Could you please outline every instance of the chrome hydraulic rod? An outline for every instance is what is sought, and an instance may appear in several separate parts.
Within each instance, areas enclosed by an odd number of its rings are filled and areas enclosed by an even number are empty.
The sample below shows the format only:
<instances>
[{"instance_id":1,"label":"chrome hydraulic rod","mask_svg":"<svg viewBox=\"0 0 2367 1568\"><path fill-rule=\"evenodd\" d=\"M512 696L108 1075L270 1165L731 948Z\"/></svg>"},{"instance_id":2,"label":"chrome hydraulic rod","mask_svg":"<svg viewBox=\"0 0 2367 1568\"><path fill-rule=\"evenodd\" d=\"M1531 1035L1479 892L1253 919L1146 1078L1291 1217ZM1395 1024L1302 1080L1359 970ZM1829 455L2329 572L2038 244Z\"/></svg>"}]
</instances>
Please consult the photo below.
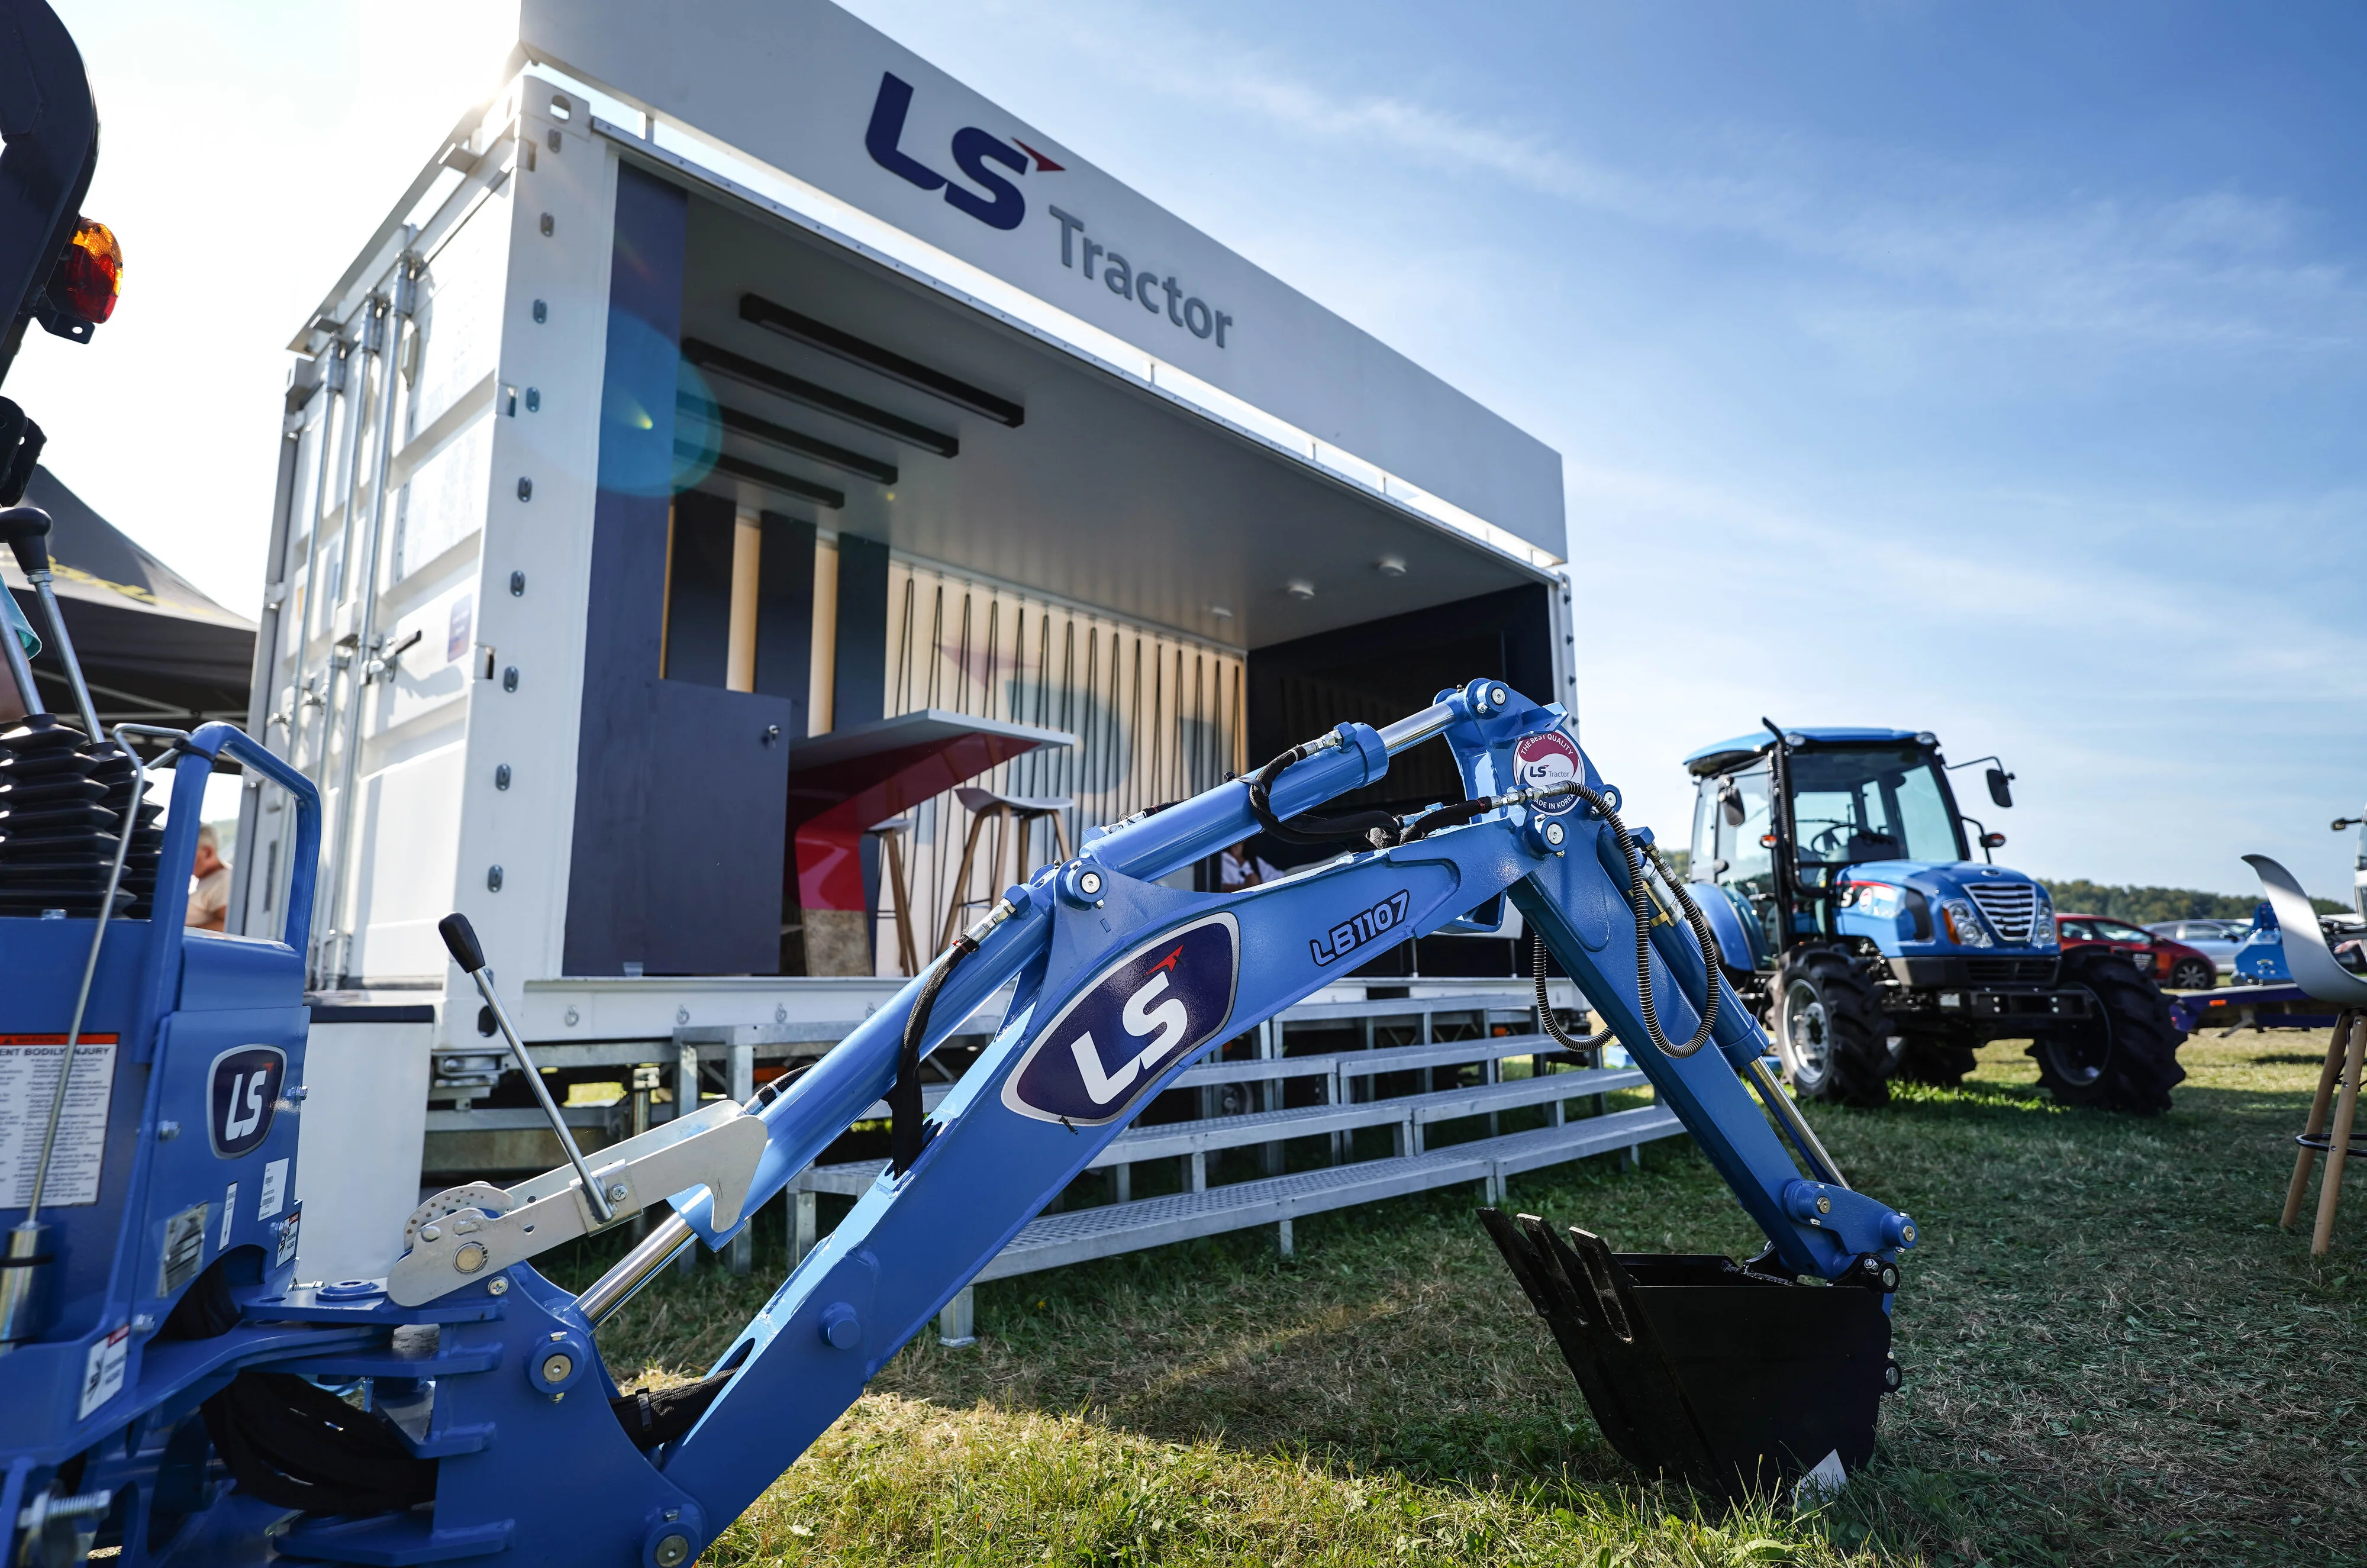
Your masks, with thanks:
<instances>
[{"instance_id":1,"label":"chrome hydraulic rod","mask_svg":"<svg viewBox=\"0 0 2367 1568\"><path fill-rule=\"evenodd\" d=\"M1817 1168L1818 1179L1846 1189L1849 1184L1797 1107L1761 1058L1754 1058L1750 1065L1750 1076L1762 1101L1781 1120L1793 1140Z\"/></svg>"},{"instance_id":2,"label":"chrome hydraulic rod","mask_svg":"<svg viewBox=\"0 0 2367 1568\"><path fill-rule=\"evenodd\" d=\"M625 1305L648 1282L697 1240L697 1234L679 1213L671 1213L623 1258L576 1299L576 1307L595 1329Z\"/></svg>"}]
</instances>

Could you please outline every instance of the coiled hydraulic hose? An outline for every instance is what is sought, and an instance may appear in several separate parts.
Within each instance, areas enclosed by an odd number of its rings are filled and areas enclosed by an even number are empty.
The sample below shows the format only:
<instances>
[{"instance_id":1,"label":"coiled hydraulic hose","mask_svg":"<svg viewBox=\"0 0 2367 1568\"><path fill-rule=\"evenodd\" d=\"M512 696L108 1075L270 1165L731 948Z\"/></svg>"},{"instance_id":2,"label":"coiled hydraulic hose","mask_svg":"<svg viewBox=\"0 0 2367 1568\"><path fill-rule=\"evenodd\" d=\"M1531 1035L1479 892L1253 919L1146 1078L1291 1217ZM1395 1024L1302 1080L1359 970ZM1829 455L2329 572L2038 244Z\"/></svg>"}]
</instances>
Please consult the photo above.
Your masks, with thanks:
<instances>
[{"instance_id":1,"label":"coiled hydraulic hose","mask_svg":"<svg viewBox=\"0 0 2367 1568\"><path fill-rule=\"evenodd\" d=\"M1709 981L1699 1029L1682 1044L1670 1044L1659 1025L1649 966L1649 934L1656 912L1643 864L1632 837L1605 797L1574 780L1533 790L1515 791L1498 798L1500 804L1529 803L1563 795L1577 795L1612 828L1629 874L1629 897L1636 927L1638 1010L1652 1045L1668 1056L1681 1058L1692 1055L1711 1039L1720 1005L1719 951L1704 918L1679 884L1655 845L1645 849L1664 877L1698 943ZM1540 1010L1546 1021L1546 1032L1567 1049L1591 1049L1610 1036L1611 1031L1573 1043L1560 1030L1546 1004L1542 935L1535 947L1535 970Z\"/></svg>"}]
</instances>

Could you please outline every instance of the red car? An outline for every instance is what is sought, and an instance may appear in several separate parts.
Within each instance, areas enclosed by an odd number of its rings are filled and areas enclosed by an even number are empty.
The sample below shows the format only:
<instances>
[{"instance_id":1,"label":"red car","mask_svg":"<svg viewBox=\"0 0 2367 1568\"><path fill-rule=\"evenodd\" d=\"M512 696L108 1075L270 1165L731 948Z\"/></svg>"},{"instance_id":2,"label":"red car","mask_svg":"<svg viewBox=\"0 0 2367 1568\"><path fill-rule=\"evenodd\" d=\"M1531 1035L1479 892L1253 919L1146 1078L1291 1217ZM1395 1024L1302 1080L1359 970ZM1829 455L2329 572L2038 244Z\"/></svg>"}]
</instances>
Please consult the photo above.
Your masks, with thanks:
<instances>
[{"instance_id":1,"label":"red car","mask_svg":"<svg viewBox=\"0 0 2367 1568\"><path fill-rule=\"evenodd\" d=\"M2107 946L2128 956L2141 971L2168 990L2208 989L2217 983L2217 968L2211 957L2200 950L2121 920L2081 914L2057 914L2056 921L2063 948Z\"/></svg>"}]
</instances>

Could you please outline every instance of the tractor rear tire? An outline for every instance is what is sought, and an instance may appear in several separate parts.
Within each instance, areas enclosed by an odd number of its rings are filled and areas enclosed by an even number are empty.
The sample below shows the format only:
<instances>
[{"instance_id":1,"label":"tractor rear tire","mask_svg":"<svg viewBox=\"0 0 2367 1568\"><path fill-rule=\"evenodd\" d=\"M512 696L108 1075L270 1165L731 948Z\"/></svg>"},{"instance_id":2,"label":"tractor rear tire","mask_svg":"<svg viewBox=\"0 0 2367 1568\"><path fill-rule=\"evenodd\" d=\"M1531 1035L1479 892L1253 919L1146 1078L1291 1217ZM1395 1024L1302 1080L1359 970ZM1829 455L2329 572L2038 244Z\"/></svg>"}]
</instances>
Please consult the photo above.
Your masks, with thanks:
<instances>
[{"instance_id":1,"label":"tractor rear tire","mask_svg":"<svg viewBox=\"0 0 2367 1568\"><path fill-rule=\"evenodd\" d=\"M1888 1102L1888 1027L1871 983L1850 955L1829 947L1806 947L1784 955L1774 979L1772 1035L1795 1092L1802 1099L1858 1107L1877 1107Z\"/></svg>"},{"instance_id":2,"label":"tractor rear tire","mask_svg":"<svg viewBox=\"0 0 2367 1568\"><path fill-rule=\"evenodd\" d=\"M1957 1088L1977 1063L1975 1046L1951 1031L1910 1031L1905 1033L1893 1075L1904 1081L1946 1088Z\"/></svg>"},{"instance_id":3,"label":"tractor rear tire","mask_svg":"<svg viewBox=\"0 0 2367 1568\"><path fill-rule=\"evenodd\" d=\"M2170 1109L2172 1088L2186 1077L2175 1055L2187 1036L2173 1024L2166 997L2126 956L2104 948L2080 948L2063 953L2059 985L2085 987L2096 1000L2099 1017L2051 1030L2033 1041L2027 1052L2039 1065L2040 1083L2061 1103L2142 1115L2158 1114Z\"/></svg>"}]
</instances>

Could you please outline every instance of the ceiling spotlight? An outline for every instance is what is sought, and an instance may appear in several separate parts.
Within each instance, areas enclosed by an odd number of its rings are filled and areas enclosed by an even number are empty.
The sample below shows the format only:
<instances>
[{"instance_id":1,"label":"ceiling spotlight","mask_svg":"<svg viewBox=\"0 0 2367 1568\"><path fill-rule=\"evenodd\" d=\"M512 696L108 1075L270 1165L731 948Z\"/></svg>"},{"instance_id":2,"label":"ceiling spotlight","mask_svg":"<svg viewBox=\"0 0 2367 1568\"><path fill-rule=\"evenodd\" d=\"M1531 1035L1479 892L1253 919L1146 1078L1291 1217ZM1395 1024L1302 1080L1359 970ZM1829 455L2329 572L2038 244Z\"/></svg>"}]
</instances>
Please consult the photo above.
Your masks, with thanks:
<instances>
[{"instance_id":1,"label":"ceiling spotlight","mask_svg":"<svg viewBox=\"0 0 2367 1568\"><path fill-rule=\"evenodd\" d=\"M1392 578L1401 577L1406 574L1407 565L1402 556L1387 555L1379 558L1376 564L1381 574Z\"/></svg>"},{"instance_id":2,"label":"ceiling spotlight","mask_svg":"<svg viewBox=\"0 0 2367 1568\"><path fill-rule=\"evenodd\" d=\"M1294 599L1303 601L1311 600L1315 593L1314 585L1309 581L1299 579L1292 579L1285 583L1285 592Z\"/></svg>"},{"instance_id":3,"label":"ceiling spotlight","mask_svg":"<svg viewBox=\"0 0 2367 1568\"><path fill-rule=\"evenodd\" d=\"M1208 613L1215 618L1221 621L1232 619L1234 614L1229 606L1213 604L1207 606Z\"/></svg>"}]
</instances>

